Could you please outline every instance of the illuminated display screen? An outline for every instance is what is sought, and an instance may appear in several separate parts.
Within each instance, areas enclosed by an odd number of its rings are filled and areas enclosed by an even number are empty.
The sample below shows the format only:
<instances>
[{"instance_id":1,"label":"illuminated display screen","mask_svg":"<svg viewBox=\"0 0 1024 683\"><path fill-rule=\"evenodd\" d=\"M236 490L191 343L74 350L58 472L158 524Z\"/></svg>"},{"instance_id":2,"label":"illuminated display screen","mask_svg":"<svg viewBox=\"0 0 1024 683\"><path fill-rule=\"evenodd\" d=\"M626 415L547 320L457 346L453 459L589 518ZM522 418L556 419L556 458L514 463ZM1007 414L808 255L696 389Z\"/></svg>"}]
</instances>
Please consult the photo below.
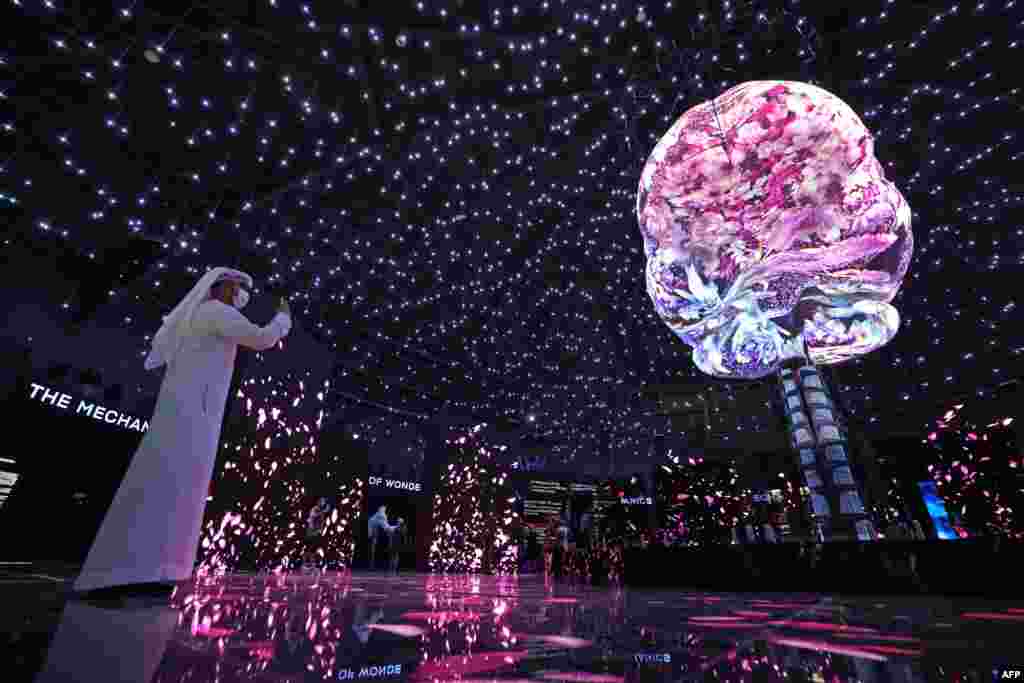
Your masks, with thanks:
<instances>
[{"instance_id":1,"label":"illuminated display screen","mask_svg":"<svg viewBox=\"0 0 1024 683\"><path fill-rule=\"evenodd\" d=\"M0 471L0 508L2 508L10 495L13 488L18 479L18 475L12 472Z\"/></svg>"},{"instance_id":2,"label":"illuminated display screen","mask_svg":"<svg viewBox=\"0 0 1024 683\"><path fill-rule=\"evenodd\" d=\"M584 497L592 498L591 512L596 520L602 519L606 510L615 502L616 497L611 486L602 485L544 480L532 480L527 485L524 500L524 517L528 525L543 525L553 516L560 515L567 499L578 500Z\"/></svg>"},{"instance_id":3,"label":"illuminated display screen","mask_svg":"<svg viewBox=\"0 0 1024 683\"><path fill-rule=\"evenodd\" d=\"M937 537L942 540L950 540L957 539L958 535L952 526L944 503L938 492L936 485L932 480L918 483L926 507L935 527Z\"/></svg>"},{"instance_id":4,"label":"illuminated display screen","mask_svg":"<svg viewBox=\"0 0 1024 683\"><path fill-rule=\"evenodd\" d=\"M554 481L535 480L528 482L524 503L524 514L527 524L544 524L551 516L561 514L566 497L571 494L572 488L579 485L570 483Z\"/></svg>"},{"instance_id":5,"label":"illuminated display screen","mask_svg":"<svg viewBox=\"0 0 1024 683\"><path fill-rule=\"evenodd\" d=\"M517 488L522 502L522 511L528 534L533 534L539 542L549 541L551 517L561 517L568 507L568 521L571 532L579 533L583 521L582 514L585 510L591 514L590 525L596 531L617 535L635 536L650 526L649 514L655 502L650 486L633 477L592 483L570 482L551 479L536 479L521 483Z\"/></svg>"},{"instance_id":6,"label":"illuminated display screen","mask_svg":"<svg viewBox=\"0 0 1024 683\"><path fill-rule=\"evenodd\" d=\"M751 495L751 500L753 504L780 504L784 502L784 495L782 489L775 489L768 491L760 491L756 492Z\"/></svg>"}]
</instances>

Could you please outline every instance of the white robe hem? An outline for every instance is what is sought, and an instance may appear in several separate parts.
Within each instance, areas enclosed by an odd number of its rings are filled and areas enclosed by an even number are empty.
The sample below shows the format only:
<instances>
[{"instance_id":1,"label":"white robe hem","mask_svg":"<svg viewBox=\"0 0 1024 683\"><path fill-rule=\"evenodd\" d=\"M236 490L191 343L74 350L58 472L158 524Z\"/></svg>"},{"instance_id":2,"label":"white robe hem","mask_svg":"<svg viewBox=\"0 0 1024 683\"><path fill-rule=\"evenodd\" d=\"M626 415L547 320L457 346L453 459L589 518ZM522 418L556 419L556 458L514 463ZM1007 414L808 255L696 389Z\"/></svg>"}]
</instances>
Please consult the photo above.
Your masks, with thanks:
<instances>
[{"instance_id":1,"label":"white robe hem","mask_svg":"<svg viewBox=\"0 0 1024 683\"><path fill-rule=\"evenodd\" d=\"M177 567L166 566L158 568L155 572L152 568L121 568L104 571L89 571L81 573L75 582L73 590L79 592L135 584L180 582L190 579L192 575L192 567Z\"/></svg>"}]
</instances>

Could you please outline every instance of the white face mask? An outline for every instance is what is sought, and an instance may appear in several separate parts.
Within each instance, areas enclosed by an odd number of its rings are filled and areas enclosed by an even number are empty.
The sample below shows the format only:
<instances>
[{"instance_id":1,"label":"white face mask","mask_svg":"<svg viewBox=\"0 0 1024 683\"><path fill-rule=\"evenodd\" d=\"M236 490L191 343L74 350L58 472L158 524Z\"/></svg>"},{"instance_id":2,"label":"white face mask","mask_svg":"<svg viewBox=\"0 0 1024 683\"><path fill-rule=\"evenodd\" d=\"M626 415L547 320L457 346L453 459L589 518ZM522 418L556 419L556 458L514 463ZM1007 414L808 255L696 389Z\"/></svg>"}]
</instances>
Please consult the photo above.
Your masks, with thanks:
<instances>
[{"instance_id":1,"label":"white face mask","mask_svg":"<svg viewBox=\"0 0 1024 683\"><path fill-rule=\"evenodd\" d=\"M239 288L235 295L233 303L236 308L240 310L246 306L250 299L249 293L244 289Z\"/></svg>"}]
</instances>

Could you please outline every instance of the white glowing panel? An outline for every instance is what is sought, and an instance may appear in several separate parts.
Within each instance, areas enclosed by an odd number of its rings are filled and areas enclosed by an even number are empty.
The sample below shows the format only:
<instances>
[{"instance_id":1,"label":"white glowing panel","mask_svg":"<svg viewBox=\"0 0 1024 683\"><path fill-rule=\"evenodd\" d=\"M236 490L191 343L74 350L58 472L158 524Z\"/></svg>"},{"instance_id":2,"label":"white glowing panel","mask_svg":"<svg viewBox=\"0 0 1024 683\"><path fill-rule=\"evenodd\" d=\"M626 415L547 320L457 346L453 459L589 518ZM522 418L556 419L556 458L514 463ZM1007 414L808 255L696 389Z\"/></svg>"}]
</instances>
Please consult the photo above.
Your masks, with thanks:
<instances>
[{"instance_id":1,"label":"white glowing panel","mask_svg":"<svg viewBox=\"0 0 1024 683\"><path fill-rule=\"evenodd\" d=\"M17 474L0 470L0 508L2 508L6 502L13 488L19 477Z\"/></svg>"}]
</instances>

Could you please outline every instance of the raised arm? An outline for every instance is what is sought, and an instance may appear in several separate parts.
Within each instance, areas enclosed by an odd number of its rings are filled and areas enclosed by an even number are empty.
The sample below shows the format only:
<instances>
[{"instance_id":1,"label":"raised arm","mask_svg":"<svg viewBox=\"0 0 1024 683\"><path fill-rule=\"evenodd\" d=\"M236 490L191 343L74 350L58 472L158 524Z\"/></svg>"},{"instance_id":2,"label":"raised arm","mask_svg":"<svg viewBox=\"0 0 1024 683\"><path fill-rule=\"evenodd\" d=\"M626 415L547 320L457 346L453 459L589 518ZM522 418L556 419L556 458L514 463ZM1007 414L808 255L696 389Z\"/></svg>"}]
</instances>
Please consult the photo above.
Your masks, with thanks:
<instances>
[{"instance_id":1,"label":"raised arm","mask_svg":"<svg viewBox=\"0 0 1024 683\"><path fill-rule=\"evenodd\" d=\"M259 327L251 322L235 308L217 301L208 301L201 307L198 315L200 326L210 332L242 346L258 351L269 349L276 344L288 334L291 328L291 318L287 313L279 312L266 327Z\"/></svg>"}]
</instances>

